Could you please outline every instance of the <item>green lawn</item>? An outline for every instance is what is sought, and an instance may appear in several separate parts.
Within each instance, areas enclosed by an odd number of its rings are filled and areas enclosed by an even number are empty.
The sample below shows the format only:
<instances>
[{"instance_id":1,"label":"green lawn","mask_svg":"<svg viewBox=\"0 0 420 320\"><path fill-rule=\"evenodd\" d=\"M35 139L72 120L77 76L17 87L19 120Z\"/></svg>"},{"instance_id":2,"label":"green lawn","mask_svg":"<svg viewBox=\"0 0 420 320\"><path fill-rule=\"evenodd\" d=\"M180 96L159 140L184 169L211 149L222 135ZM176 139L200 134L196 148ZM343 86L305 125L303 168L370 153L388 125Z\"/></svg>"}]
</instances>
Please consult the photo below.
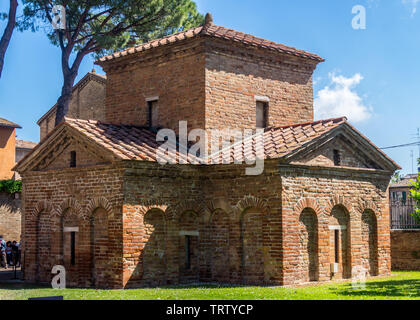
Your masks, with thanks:
<instances>
[{"instance_id":1,"label":"green lawn","mask_svg":"<svg viewBox=\"0 0 420 320\"><path fill-rule=\"evenodd\" d=\"M420 272L394 272L392 277L369 280L366 284L366 289L353 289L351 282L332 283L295 288L249 287L219 287L214 285L187 287L166 287L155 289L106 290L82 289L55 289L18 285L0 285L0 299L26 299L32 297L38 297L63 295L65 300L154 300L158 299L165 300L255 300L263 299L268 300L336 300L359 299L420 299Z\"/></svg>"}]
</instances>

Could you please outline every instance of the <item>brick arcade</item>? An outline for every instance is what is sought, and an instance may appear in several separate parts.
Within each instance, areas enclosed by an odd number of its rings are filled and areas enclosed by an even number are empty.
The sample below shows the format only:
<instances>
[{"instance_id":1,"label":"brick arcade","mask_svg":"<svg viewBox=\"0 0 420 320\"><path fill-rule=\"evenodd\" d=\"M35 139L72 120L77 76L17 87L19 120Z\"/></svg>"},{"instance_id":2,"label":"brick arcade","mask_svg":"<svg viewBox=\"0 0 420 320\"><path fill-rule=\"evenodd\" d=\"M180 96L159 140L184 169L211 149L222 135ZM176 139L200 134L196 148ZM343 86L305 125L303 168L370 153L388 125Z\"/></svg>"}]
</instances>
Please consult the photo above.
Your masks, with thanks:
<instances>
[{"instance_id":1,"label":"brick arcade","mask_svg":"<svg viewBox=\"0 0 420 320\"><path fill-rule=\"evenodd\" d=\"M101 58L97 63L106 71L105 120L99 121L68 118L47 135L35 149L17 165L23 181L23 201L24 275L27 282L50 282L52 266L59 264L66 266L68 286L86 287L123 288L204 282L267 285L288 285L350 277L360 265L372 276L389 274L391 266L387 188L391 175L399 167L343 118L313 121L312 73L323 59L313 54L214 25L208 15L206 25ZM242 129L264 127L264 173L252 177L245 174L246 164L182 164L160 165L156 160L156 133L158 128L177 129L180 120L187 120L189 128L222 129L226 127ZM243 155L249 151L242 147Z\"/></svg>"}]
</instances>

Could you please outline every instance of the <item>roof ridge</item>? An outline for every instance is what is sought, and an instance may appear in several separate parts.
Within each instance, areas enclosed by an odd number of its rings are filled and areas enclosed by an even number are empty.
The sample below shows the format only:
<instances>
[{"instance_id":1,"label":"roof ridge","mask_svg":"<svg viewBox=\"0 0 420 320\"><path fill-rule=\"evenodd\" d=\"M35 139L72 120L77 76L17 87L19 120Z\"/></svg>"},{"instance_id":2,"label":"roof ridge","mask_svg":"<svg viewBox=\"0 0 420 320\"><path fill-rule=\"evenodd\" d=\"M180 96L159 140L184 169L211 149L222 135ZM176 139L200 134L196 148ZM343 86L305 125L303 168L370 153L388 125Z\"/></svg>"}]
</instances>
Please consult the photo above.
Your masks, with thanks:
<instances>
[{"instance_id":1,"label":"roof ridge","mask_svg":"<svg viewBox=\"0 0 420 320\"><path fill-rule=\"evenodd\" d=\"M214 24L211 15L207 14L205 22L203 25L184 30L161 38L152 40L105 56L95 61L95 64L99 64L117 58L142 51L180 41L202 35L219 38L227 40L240 42L247 45L255 46L278 51L284 53L302 57L322 62L326 60L316 54L312 53L290 46L242 32L234 29ZM178 36L183 36L183 38L179 40ZM193 32L192 36L187 34ZM234 33L230 35L226 33ZM173 38L173 42L169 40Z\"/></svg>"},{"instance_id":2,"label":"roof ridge","mask_svg":"<svg viewBox=\"0 0 420 320\"><path fill-rule=\"evenodd\" d=\"M292 128L301 126L314 125L321 123L334 122L338 123L343 122L343 123L348 121L347 117L345 116L341 117L335 118L324 119L326 120L321 120L306 122L299 123L286 125L282 126L275 126L267 128L268 130L266 131L280 129Z\"/></svg>"}]
</instances>

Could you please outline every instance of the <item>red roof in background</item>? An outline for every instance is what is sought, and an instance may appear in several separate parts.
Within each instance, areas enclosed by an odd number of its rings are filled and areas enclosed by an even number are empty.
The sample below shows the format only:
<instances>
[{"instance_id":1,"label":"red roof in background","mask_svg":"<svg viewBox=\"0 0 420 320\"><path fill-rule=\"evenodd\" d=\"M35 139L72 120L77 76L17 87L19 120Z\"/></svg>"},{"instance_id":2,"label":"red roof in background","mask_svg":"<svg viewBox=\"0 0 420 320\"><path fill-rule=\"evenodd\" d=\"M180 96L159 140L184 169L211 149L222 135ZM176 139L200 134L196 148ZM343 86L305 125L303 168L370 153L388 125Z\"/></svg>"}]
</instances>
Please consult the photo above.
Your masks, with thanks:
<instances>
[{"instance_id":1,"label":"red roof in background","mask_svg":"<svg viewBox=\"0 0 420 320\"><path fill-rule=\"evenodd\" d=\"M29 141L22 140L16 139L16 148L29 149L33 149L38 143L33 142Z\"/></svg>"},{"instance_id":2,"label":"red roof in background","mask_svg":"<svg viewBox=\"0 0 420 320\"><path fill-rule=\"evenodd\" d=\"M22 128L21 126L15 123L3 118L0 118L0 127L5 127L16 128L20 128L18 129Z\"/></svg>"}]
</instances>

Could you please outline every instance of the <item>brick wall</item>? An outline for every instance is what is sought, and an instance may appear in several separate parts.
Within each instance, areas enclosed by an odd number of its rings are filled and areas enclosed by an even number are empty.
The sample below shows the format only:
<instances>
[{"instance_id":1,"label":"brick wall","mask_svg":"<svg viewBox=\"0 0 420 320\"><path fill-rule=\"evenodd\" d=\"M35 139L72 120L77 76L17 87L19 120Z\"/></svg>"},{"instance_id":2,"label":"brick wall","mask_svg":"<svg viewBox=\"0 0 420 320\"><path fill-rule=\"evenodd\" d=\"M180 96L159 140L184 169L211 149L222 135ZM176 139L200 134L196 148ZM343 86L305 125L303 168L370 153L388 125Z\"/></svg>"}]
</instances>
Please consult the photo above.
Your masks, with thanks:
<instances>
[{"instance_id":1,"label":"brick wall","mask_svg":"<svg viewBox=\"0 0 420 320\"><path fill-rule=\"evenodd\" d=\"M35 172L23 174L24 219L23 244L25 255L24 267L25 271L25 280L29 282L36 282L51 283L51 270L54 265L63 264L67 272L68 285L83 287L94 285L101 287L121 287L122 281L122 219L121 215L122 201L122 172L120 168L107 166L96 166L87 168L78 168L62 170L52 170L44 172ZM79 228L76 237L75 265L71 265L70 232L64 232L64 227Z\"/></svg>"},{"instance_id":2,"label":"brick wall","mask_svg":"<svg viewBox=\"0 0 420 320\"><path fill-rule=\"evenodd\" d=\"M89 120L98 120L102 121L105 120L105 80L99 82L94 80L88 80L88 81L74 90L69 105L69 110L66 116L73 118ZM40 129L40 138L41 140L50 132L55 128L55 119L56 113L54 108L50 114L39 123Z\"/></svg>"},{"instance_id":3,"label":"brick wall","mask_svg":"<svg viewBox=\"0 0 420 320\"><path fill-rule=\"evenodd\" d=\"M420 270L420 230L391 230L391 252L392 270Z\"/></svg>"},{"instance_id":4,"label":"brick wall","mask_svg":"<svg viewBox=\"0 0 420 320\"><path fill-rule=\"evenodd\" d=\"M243 166L223 166L184 169L181 173L175 168L150 165L135 165L126 172L124 218L124 284L128 287L207 281L254 284L295 284L310 281L322 281L350 277L355 267L363 266L371 276L390 274L389 224L386 198L387 176L379 171L375 174L368 170L332 169L284 167L279 172L276 161L266 162L265 174L255 177L245 176ZM334 238L329 226L346 226L346 230L340 231L339 248L339 273L332 277L329 264L334 261ZM186 235L190 235L191 264L190 269L185 269ZM155 260L150 258L151 252L155 252ZM166 245L157 243L164 238ZM150 275L156 275L153 282Z\"/></svg>"},{"instance_id":5,"label":"brick wall","mask_svg":"<svg viewBox=\"0 0 420 320\"><path fill-rule=\"evenodd\" d=\"M370 159L363 153L358 151L358 147L353 144L341 135L333 140L332 142L328 143L321 147L314 150L307 155L294 162L296 164L303 164L316 166L335 167L334 158L334 150L338 151L340 162L340 166L359 168L365 168L380 169L377 164Z\"/></svg>"},{"instance_id":6,"label":"brick wall","mask_svg":"<svg viewBox=\"0 0 420 320\"><path fill-rule=\"evenodd\" d=\"M156 163L138 162L41 172L34 172L24 175L25 215L25 278L29 281L49 282L52 265L63 262L67 267L69 285L109 287L136 287L206 281L253 284L295 284L311 281L331 280L330 263L334 261L334 238L330 226L346 226L340 233L340 270L332 279L349 277L356 266L363 266L373 275L390 273L389 217L386 198L387 178L384 173L361 169L325 168L302 166L280 166L277 160L266 161L264 174L257 176L245 176L245 166L238 165L206 166L162 166ZM69 234L65 233L62 243L63 227L80 227L76 237L76 266L69 264ZM99 197L111 205L106 214L96 210Z\"/></svg>"},{"instance_id":7,"label":"brick wall","mask_svg":"<svg viewBox=\"0 0 420 320\"><path fill-rule=\"evenodd\" d=\"M295 58L285 55L274 54L261 49L252 49L228 42L207 39L206 60L206 128L256 128L256 103L255 96L268 97L268 126L280 126L298 123L313 121L313 99L312 74L316 66L303 59Z\"/></svg>"},{"instance_id":8,"label":"brick wall","mask_svg":"<svg viewBox=\"0 0 420 320\"><path fill-rule=\"evenodd\" d=\"M4 240L9 241L19 241L21 237L21 205L20 194L13 195L5 193L0 193L0 235L3 235Z\"/></svg>"},{"instance_id":9,"label":"brick wall","mask_svg":"<svg viewBox=\"0 0 420 320\"><path fill-rule=\"evenodd\" d=\"M281 171L283 191L282 195L283 209L283 237L287 237L288 241L283 248L284 254L284 280L287 284L302 281L302 271L302 262L296 252L313 249L305 247L305 241L299 240L299 220L306 207L313 209L317 215L318 231L318 255L312 258L319 259L319 280L327 280L331 278L330 263L334 262L334 234L330 227L339 226L345 226L346 230L339 230L339 272L333 278L346 278L351 275L350 270L357 266L364 266L371 275L382 274L389 274L391 265L390 256L389 221L389 213L386 192L389 180L388 174L361 169L352 170L341 168L311 168L304 166L295 166L292 170L286 166ZM377 250L371 247L377 242Z\"/></svg>"},{"instance_id":10,"label":"brick wall","mask_svg":"<svg viewBox=\"0 0 420 320\"><path fill-rule=\"evenodd\" d=\"M228 126L232 128L256 128L256 103L255 96L266 96L269 100L268 126L276 126L313 121L313 101L312 74L316 66L315 62L287 55L280 55L260 49L254 49L211 39L192 39L179 44L168 45L119 59L103 66L107 74L108 81L106 103L106 121L113 123L148 125L148 110L147 99L158 97L158 123L160 127L178 130L178 121L183 120L188 121L189 128L224 128Z\"/></svg>"},{"instance_id":11,"label":"brick wall","mask_svg":"<svg viewBox=\"0 0 420 320\"><path fill-rule=\"evenodd\" d=\"M189 41L181 45L166 46L137 56L135 62L128 65L119 65L115 68L108 66L104 67L108 78L106 102L106 120L111 123L125 124L148 125L148 108L146 99L158 96L158 126L178 130L178 121L183 120L187 121L190 128L204 128L204 65L205 61L200 42Z\"/></svg>"}]
</instances>

